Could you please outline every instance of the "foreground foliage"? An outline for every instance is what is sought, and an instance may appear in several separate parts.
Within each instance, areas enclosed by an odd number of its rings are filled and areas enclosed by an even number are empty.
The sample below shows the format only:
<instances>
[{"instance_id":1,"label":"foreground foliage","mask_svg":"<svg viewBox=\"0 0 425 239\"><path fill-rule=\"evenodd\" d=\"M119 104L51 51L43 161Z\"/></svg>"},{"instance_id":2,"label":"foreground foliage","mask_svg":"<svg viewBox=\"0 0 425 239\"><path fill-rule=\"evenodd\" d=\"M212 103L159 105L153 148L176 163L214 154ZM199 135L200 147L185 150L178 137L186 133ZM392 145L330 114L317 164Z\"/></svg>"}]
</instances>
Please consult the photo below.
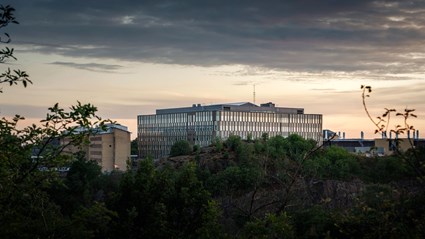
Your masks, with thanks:
<instances>
[{"instance_id":1,"label":"foreground foliage","mask_svg":"<svg viewBox=\"0 0 425 239\"><path fill-rule=\"evenodd\" d=\"M424 191L416 179L416 174L402 158L422 154L423 148L417 148L415 153L409 152L401 158L397 156L373 158L352 155L343 149L335 147L317 149L314 143L295 135L284 138L279 136L248 141L233 136L227 141L216 141L210 153L202 153L202 149L186 157L188 162L177 168L169 164L156 166L151 158L142 160L137 170L123 173L117 172L102 174L96 162L86 161L82 153L70 157L60 154L57 147L46 146L40 158L30 158L35 145L43 146L48 138L45 134L37 135L48 130L32 126L21 131L16 129L16 122L3 119L1 135L0 202L1 215L0 238L13 238L17 235L23 238L191 238L405 238L420 238L424 235L425 201ZM69 164L71 169L66 176L60 176L56 170L39 170L41 165L57 166ZM359 191L341 191L345 196L326 193L330 190L338 190L331 185L338 185L339 190L343 190L344 185L358 185ZM80 112L76 118L93 115L96 109L81 105L72 109ZM74 124L61 134L51 128L49 132L56 137L63 137L76 128ZM84 144L84 137L75 134L75 144ZM68 113L63 116L70 117L74 113ZM214 160L210 160L211 154L215 154ZM60 116L53 118L58 123Z\"/></svg>"},{"instance_id":2,"label":"foreground foliage","mask_svg":"<svg viewBox=\"0 0 425 239\"><path fill-rule=\"evenodd\" d=\"M82 152L71 155L62 154L64 148L71 145L83 148L92 130L107 123L96 115L97 108L89 104L78 103L67 111L56 105L52 107L40 126L18 127L23 117L17 116L12 119L0 118L0 238L425 238L425 197L423 184L425 148L413 148L406 153L400 152L392 157L369 158L353 155L340 148L334 147L323 149L310 140L305 140L297 135L269 137L265 133L262 138L243 141L239 136L231 136L227 140L215 139L208 154L197 147L193 151L187 142L178 142L171 155L188 155L182 167L173 167L171 163L163 165L155 165L152 159L143 159L135 171L102 173L96 162L87 161ZM30 82L25 72L8 70L0 78L0 83L16 84L20 82L25 86ZM0 29L11 23L17 23L13 15L14 9L9 6L0 6ZM6 48L0 51L0 64L9 58L14 59L13 50ZM60 175L59 167L71 167L66 175ZM412 116L411 111L406 111L404 118ZM385 128L377 122L378 132ZM386 117L394 110L388 110ZM65 138L67 143L61 143Z\"/></svg>"}]
</instances>

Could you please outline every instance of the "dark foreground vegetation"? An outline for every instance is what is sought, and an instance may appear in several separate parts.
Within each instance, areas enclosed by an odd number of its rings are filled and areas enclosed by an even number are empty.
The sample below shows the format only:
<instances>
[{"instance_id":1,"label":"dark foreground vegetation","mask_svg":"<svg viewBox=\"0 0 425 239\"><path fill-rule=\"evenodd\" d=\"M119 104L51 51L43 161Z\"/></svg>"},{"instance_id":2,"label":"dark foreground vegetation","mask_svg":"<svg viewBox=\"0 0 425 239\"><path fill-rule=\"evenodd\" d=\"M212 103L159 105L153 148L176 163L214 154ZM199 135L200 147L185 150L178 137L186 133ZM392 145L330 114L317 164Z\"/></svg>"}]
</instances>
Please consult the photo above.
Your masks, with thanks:
<instances>
[{"instance_id":1,"label":"dark foreground vegetation","mask_svg":"<svg viewBox=\"0 0 425 239\"><path fill-rule=\"evenodd\" d=\"M186 142L177 143L171 153L175 157L154 162L150 159L143 159L136 170L103 174L96 162L87 161L81 153L72 156L61 153L67 145L81 146L85 144L90 130L76 134L79 128L92 129L103 126L106 122L96 115L96 106L78 103L67 111L55 104L39 126L34 125L20 129L21 116L0 119L0 238L425 238L425 197L424 190L425 148L413 148L404 153L398 152L395 156L370 158L353 155L340 148L316 148L316 142L306 140L296 135L268 138L266 134L262 139L243 141L238 136L232 136L224 142L218 139L208 148L194 147L193 153ZM0 77L0 83L11 85L32 83L25 72L8 68ZM0 6L0 29L18 21L14 19L12 6ZM0 64L15 58L12 49L6 48L0 50ZM59 168L69 166L71 170L65 175L61 175ZM6 33L0 42L5 43L11 42ZM66 138L68 143L64 145L56 143ZM406 112L406 120L410 112Z\"/></svg>"},{"instance_id":2,"label":"dark foreground vegetation","mask_svg":"<svg viewBox=\"0 0 425 239\"><path fill-rule=\"evenodd\" d=\"M63 178L53 171L46 172L34 171L24 176L15 171L25 170L24 160L18 165L7 164L3 155L14 153L0 147L2 163L0 171L0 238L237 238L422 238L425 234L425 199L424 188L421 182L423 178L413 166L423 167L425 148L412 149L403 155L370 158L350 154L340 147L316 148L316 142L306 140L296 135L268 138L266 134L261 140L243 141L238 136L232 136L224 142L218 140L210 147L202 149L197 148L190 154L161 160L155 163L149 159L141 160L138 169L123 173L115 172L103 175L95 162L87 161L82 157L72 163L69 173ZM3 134L0 143L5 139ZM21 151L16 157L25 152Z\"/></svg>"}]
</instances>

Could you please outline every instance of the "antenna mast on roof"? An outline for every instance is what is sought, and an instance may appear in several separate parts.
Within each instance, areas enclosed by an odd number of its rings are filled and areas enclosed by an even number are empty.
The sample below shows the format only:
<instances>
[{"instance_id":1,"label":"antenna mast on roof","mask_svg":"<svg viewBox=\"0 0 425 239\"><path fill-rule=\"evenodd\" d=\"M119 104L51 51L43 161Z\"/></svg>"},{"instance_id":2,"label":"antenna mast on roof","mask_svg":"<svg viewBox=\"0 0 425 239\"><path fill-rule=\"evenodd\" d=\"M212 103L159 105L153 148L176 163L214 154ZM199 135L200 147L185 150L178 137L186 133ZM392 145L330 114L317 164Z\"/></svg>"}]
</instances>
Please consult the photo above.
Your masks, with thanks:
<instances>
[{"instance_id":1,"label":"antenna mast on roof","mask_svg":"<svg viewBox=\"0 0 425 239\"><path fill-rule=\"evenodd\" d=\"M253 84L253 103L255 104L256 99L255 98L256 95L255 90L255 84Z\"/></svg>"}]
</instances>

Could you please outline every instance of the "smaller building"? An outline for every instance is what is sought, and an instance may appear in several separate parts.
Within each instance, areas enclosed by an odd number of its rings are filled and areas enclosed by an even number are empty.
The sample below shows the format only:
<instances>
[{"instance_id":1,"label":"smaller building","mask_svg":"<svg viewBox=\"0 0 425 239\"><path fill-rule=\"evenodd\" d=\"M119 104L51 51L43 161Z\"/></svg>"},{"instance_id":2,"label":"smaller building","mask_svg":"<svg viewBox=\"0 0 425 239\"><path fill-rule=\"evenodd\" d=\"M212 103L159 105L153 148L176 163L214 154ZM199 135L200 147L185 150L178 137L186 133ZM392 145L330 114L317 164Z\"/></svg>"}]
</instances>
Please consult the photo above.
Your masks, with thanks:
<instances>
[{"instance_id":1,"label":"smaller building","mask_svg":"<svg viewBox=\"0 0 425 239\"><path fill-rule=\"evenodd\" d=\"M377 155L390 155L398 150L404 152L411 148L420 147L425 147L425 139L419 139L419 131L414 132L412 137L410 137L410 133L407 134L408 138L399 138L397 134L395 138L392 137L392 132L387 139L383 134L382 138L368 139L363 138L365 133L361 132L361 138L357 138L345 139L345 133L343 133L343 137L341 137L341 133L335 133L329 130L323 130L324 140L324 147L335 146L345 148L347 151L355 153Z\"/></svg>"},{"instance_id":2,"label":"smaller building","mask_svg":"<svg viewBox=\"0 0 425 239\"><path fill-rule=\"evenodd\" d=\"M397 149L402 152L404 152L408 150L409 149L419 147L424 147L425 145L425 141L424 139L414 138L408 138L384 139L380 138L374 140L375 144L375 147L382 148L383 148L384 154L386 155L390 155L397 151Z\"/></svg>"},{"instance_id":3,"label":"smaller building","mask_svg":"<svg viewBox=\"0 0 425 239\"><path fill-rule=\"evenodd\" d=\"M323 144L325 147L336 146L344 148L349 152L356 153L366 154L371 152L375 148L375 143L373 139L365 139L362 131L360 137L361 138L348 138L350 139L345 138L345 132L339 132L337 133L327 129L323 130ZM382 153L382 149L377 149L378 153Z\"/></svg>"},{"instance_id":4,"label":"smaller building","mask_svg":"<svg viewBox=\"0 0 425 239\"><path fill-rule=\"evenodd\" d=\"M97 129L95 134L89 136L89 144L82 147L82 149L85 152L87 160L95 160L102 168L102 172L109 172L113 170L118 170L125 171L127 168L127 163L130 159L131 144L130 135L131 134L126 126L115 124L108 124L106 130ZM81 149L70 146L65 148L64 153L75 153ZM67 144L70 139L64 139L63 144Z\"/></svg>"},{"instance_id":5,"label":"smaller building","mask_svg":"<svg viewBox=\"0 0 425 239\"><path fill-rule=\"evenodd\" d=\"M349 152L358 153L365 153L371 150L375 147L375 141L372 139L355 139L357 138L349 139L340 139L336 138L338 139L333 139L325 141L324 142L324 146L327 147L332 146L336 146L344 148ZM380 152L381 154L381 150L377 150Z\"/></svg>"}]
</instances>

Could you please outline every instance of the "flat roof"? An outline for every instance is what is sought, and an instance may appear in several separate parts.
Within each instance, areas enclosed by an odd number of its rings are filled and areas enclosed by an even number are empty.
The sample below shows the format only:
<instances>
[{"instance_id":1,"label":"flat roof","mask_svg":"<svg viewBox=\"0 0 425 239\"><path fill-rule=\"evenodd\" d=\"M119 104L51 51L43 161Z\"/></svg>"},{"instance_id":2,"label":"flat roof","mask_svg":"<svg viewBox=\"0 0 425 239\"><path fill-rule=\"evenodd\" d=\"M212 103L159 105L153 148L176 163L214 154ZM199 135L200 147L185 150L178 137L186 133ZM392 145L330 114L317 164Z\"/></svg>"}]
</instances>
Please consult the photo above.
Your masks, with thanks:
<instances>
[{"instance_id":1,"label":"flat roof","mask_svg":"<svg viewBox=\"0 0 425 239\"><path fill-rule=\"evenodd\" d=\"M250 102L237 102L235 103L229 103L208 105L194 104L190 107L169 108L163 109L157 109L156 112L157 115L165 114L180 113L186 113L208 111L226 111L249 112L265 112L276 113L299 114L304 114L304 108L297 108L277 107L271 102L263 104L259 106Z\"/></svg>"}]
</instances>

